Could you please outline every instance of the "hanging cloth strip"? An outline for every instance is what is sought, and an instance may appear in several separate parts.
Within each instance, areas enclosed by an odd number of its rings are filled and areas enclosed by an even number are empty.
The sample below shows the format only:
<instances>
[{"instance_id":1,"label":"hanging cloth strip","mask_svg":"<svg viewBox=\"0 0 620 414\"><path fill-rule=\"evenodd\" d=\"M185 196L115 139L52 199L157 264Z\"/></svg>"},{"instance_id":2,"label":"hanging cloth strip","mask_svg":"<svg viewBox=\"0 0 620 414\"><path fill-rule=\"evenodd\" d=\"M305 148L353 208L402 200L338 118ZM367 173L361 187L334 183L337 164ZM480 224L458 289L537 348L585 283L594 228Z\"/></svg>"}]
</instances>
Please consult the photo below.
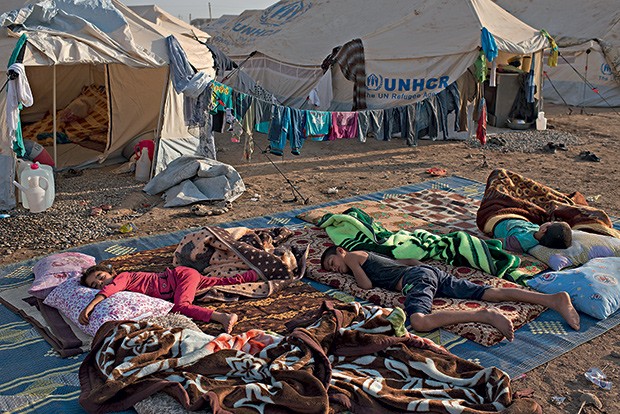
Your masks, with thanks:
<instances>
[{"instance_id":1,"label":"hanging cloth strip","mask_svg":"<svg viewBox=\"0 0 620 414\"><path fill-rule=\"evenodd\" d=\"M487 123L487 112L485 99L486 98L482 97L479 102L479 106L478 113L479 113L478 124L476 132L476 136L482 145L485 145L487 136L486 137Z\"/></svg>"},{"instance_id":2,"label":"hanging cloth strip","mask_svg":"<svg viewBox=\"0 0 620 414\"><path fill-rule=\"evenodd\" d=\"M21 123L19 113L24 105L28 107L33 104L33 98L23 64L21 64L25 50L25 45L27 41L26 34L20 36L13 50L8 63L8 69L18 74L16 79L10 78L7 88L6 109L7 129L13 143L13 150L18 157L23 157L25 154L25 148L23 142Z\"/></svg>"},{"instance_id":3,"label":"hanging cloth strip","mask_svg":"<svg viewBox=\"0 0 620 414\"><path fill-rule=\"evenodd\" d=\"M354 87L353 106L352 111L362 110L367 108L366 99L366 83L365 60L363 42L359 39L354 39L342 46L335 58L345 78L350 81L354 82Z\"/></svg>"},{"instance_id":4,"label":"hanging cloth strip","mask_svg":"<svg viewBox=\"0 0 620 414\"><path fill-rule=\"evenodd\" d=\"M481 46L483 50L488 61L492 62L498 55L498 50L496 42L493 36L486 28L482 28L481 35Z\"/></svg>"},{"instance_id":5,"label":"hanging cloth strip","mask_svg":"<svg viewBox=\"0 0 620 414\"><path fill-rule=\"evenodd\" d=\"M547 63L549 67L556 67L558 63L559 51L558 45L555 41L547 31L541 28L540 32L549 42L551 46L551 52L549 56L548 61Z\"/></svg>"},{"instance_id":6,"label":"hanging cloth strip","mask_svg":"<svg viewBox=\"0 0 620 414\"><path fill-rule=\"evenodd\" d=\"M474 63L475 73L476 80L480 83L483 83L487 78L487 69L486 62L487 62L484 51L480 50L478 57Z\"/></svg>"}]
</instances>

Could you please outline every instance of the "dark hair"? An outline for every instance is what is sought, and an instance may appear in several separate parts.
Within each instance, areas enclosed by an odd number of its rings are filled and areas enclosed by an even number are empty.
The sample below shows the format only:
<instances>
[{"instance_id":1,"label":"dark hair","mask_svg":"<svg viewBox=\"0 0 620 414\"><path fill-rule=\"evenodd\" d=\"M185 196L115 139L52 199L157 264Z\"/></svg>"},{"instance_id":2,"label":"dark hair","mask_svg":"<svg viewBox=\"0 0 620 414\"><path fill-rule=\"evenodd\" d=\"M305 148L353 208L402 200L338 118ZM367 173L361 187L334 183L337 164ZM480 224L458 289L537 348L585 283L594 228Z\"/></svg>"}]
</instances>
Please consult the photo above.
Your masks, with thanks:
<instances>
[{"instance_id":1,"label":"dark hair","mask_svg":"<svg viewBox=\"0 0 620 414\"><path fill-rule=\"evenodd\" d=\"M321 257L320 263L322 268L325 269L325 261L330 257L337 254L337 250L338 246L334 245L327 248L323 253Z\"/></svg>"},{"instance_id":2,"label":"dark hair","mask_svg":"<svg viewBox=\"0 0 620 414\"><path fill-rule=\"evenodd\" d=\"M81 277L80 278L80 283L81 285L89 287L86 283L86 280L89 275L95 272L100 271L107 272L114 276L116 273L111 265L108 265L98 264L88 268L83 272Z\"/></svg>"},{"instance_id":3,"label":"dark hair","mask_svg":"<svg viewBox=\"0 0 620 414\"><path fill-rule=\"evenodd\" d=\"M539 241L540 245L550 248L559 249L565 249L571 246L572 242L572 232L570 227L567 223L563 222L556 222L549 225L544 234Z\"/></svg>"}]
</instances>

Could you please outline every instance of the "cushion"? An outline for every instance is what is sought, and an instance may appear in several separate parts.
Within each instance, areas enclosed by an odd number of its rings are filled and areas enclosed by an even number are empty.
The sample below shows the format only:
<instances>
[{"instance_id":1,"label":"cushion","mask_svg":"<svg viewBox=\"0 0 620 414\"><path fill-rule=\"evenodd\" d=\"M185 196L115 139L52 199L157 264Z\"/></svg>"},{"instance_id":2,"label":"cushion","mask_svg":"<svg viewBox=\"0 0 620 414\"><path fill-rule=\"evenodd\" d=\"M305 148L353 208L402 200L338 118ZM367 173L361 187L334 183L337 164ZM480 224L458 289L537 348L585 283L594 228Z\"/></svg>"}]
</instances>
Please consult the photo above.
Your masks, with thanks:
<instances>
[{"instance_id":1,"label":"cushion","mask_svg":"<svg viewBox=\"0 0 620 414\"><path fill-rule=\"evenodd\" d=\"M598 319L603 319L620 309L620 258L614 257L592 259L579 268L561 271L545 273L528 281L529 286L543 293L556 293L562 291L568 292L576 309Z\"/></svg>"},{"instance_id":2,"label":"cushion","mask_svg":"<svg viewBox=\"0 0 620 414\"><path fill-rule=\"evenodd\" d=\"M29 291L30 294L40 299L44 299L54 288L64 282L69 278L81 276L82 272L88 268L95 265L96 261L94 257L82 253L74 252L64 252L62 253L54 254L46 257L38 261L33 268L35 279Z\"/></svg>"},{"instance_id":3,"label":"cushion","mask_svg":"<svg viewBox=\"0 0 620 414\"><path fill-rule=\"evenodd\" d=\"M79 323L78 319L81 312L94 298L99 291L94 289L83 286L79 283L79 279L71 278L58 286L44 299L44 304L58 309L88 335L94 336L101 325L107 321L122 320L139 320L146 317L166 315L174 307L173 303L138 293L126 291L119 292L100 302L91 313L88 325L83 325Z\"/></svg>"},{"instance_id":4,"label":"cushion","mask_svg":"<svg viewBox=\"0 0 620 414\"><path fill-rule=\"evenodd\" d=\"M573 230L573 236L572 245L566 249L553 249L542 246L536 246L528 251L527 253L548 264L551 269L556 270L560 270L564 268L577 266L585 263L594 258L620 256L620 239L613 237Z\"/></svg>"}]
</instances>

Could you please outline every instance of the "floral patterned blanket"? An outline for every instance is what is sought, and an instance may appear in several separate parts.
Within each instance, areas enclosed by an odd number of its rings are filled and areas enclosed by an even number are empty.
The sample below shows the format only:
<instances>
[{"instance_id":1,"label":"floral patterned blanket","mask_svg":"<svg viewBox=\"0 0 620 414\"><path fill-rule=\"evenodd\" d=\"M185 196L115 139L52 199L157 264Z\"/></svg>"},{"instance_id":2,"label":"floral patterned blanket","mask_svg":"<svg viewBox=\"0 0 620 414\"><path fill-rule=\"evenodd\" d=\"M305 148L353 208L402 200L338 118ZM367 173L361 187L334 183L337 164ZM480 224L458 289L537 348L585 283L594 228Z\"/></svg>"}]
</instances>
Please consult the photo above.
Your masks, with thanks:
<instances>
[{"instance_id":1,"label":"floral patterned blanket","mask_svg":"<svg viewBox=\"0 0 620 414\"><path fill-rule=\"evenodd\" d=\"M541 408L532 399L512 400L509 376L496 368L485 368L455 356L430 341L408 333L403 329L404 313L400 310L392 311L377 307L364 307L357 303L350 304L326 302L314 317L298 323L288 336L277 338L264 347L254 347L255 351L211 346L214 337L185 328L165 328L146 322L108 322L97 333L92 348L80 367L80 404L90 413L100 413L127 409L148 396L163 390L190 410L209 408L215 413L276 413L289 412L322 413L347 411L369 413L411 412L460 413L539 413Z\"/></svg>"}]
</instances>

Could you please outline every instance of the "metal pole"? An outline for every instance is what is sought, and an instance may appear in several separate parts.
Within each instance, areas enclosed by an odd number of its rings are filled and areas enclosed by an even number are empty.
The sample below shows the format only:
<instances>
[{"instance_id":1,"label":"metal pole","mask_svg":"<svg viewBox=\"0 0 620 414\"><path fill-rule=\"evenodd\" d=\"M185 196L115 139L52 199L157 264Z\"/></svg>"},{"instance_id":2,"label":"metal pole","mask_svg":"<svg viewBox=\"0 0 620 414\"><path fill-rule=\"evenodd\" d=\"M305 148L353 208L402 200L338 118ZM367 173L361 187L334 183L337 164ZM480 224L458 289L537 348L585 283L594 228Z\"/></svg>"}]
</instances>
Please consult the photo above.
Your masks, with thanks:
<instances>
[{"instance_id":1,"label":"metal pole","mask_svg":"<svg viewBox=\"0 0 620 414\"><path fill-rule=\"evenodd\" d=\"M580 113L584 115L585 98L586 94L587 80L587 76L589 60L589 55L591 51L591 49L587 49L586 52L586 60L584 76L583 94L582 99L581 109Z\"/></svg>"},{"instance_id":2,"label":"metal pole","mask_svg":"<svg viewBox=\"0 0 620 414\"><path fill-rule=\"evenodd\" d=\"M212 19L211 2L208 2L209 18L209 23L211 23Z\"/></svg>"},{"instance_id":3,"label":"metal pole","mask_svg":"<svg viewBox=\"0 0 620 414\"><path fill-rule=\"evenodd\" d=\"M54 159L54 163L57 169L58 168L57 153L57 108L57 98L56 75L56 66L54 63L53 68L53 107L52 111L53 117L53 141Z\"/></svg>"}]
</instances>

